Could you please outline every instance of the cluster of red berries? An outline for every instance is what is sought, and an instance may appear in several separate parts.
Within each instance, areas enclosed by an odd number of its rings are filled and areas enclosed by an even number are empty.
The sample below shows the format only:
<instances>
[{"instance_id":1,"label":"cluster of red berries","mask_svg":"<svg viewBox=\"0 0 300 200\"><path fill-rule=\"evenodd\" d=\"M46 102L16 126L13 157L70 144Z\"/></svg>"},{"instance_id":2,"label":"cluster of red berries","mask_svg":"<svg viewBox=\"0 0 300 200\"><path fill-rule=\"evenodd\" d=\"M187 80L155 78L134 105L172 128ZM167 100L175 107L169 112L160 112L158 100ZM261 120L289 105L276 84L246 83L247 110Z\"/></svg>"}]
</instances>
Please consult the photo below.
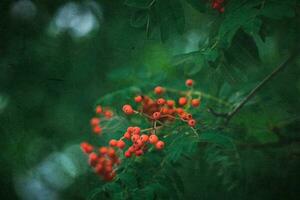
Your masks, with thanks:
<instances>
[{"instance_id":1,"label":"cluster of red berries","mask_svg":"<svg viewBox=\"0 0 300 200\"><path fill-rule=\"evenodd\" d=\"M184 95L179 98L177 102L171 99L166 99L161 97L169 90L160 86L155 87L154 93L160 97L156 99L140 95L135 97L134 101L139 104L136 110L129 104L124 105L122 109L125 114L130 115L136 114L147 118L152 125L151 128L142 129L138 126L132 127L128 127L127 130L121 138L117 140L112 138L109 142L109 147L101 147L98 154L93 152L94 148L93 146L85 142L80 145L84 153L89 154L89 164L93 167L97 174L101 175L106 180L112 180L115 175L115 168L120 162L117 152L124 152L124 156L128 158L134 155L138 157L144 154L152 145L156 150L161 150L165 147L165 143L159 139L157 133L164 127L165 123L169 123L175 120L180 120L187 123L190 127L194 127L196 123L191 114L186 111L190 106L197 107L201 104L200 98L192 98L192 88L195 82L191 79L187 79L185 83L190 90L186 92L180 92ZM94 133L101 133L102 130L100 126L100 115L102 114L107 118L111 118L113 113L109 110L103 111L101 106L97 106L96 111L97 117L92 118L91 123ZM128 146L126 150L124 148Z\"/></svg>"},{"instance_id":2,"label":"cluster of red berries","mask_svg":"<svg viewBox=\"0 0 300 200\"><path fill-rule=\"evenodd\" d=\"M96 134L101 134L102 132L102 127L100 126L101 116L103 116L108 119L112 118L113 114L113 113L110 109L106 108L104 109L99 105L98 105L95 110L96 116L92 118L90 122L92 129L92 131Z\"/></svg>"},{"instance_id":3,"label":"cluster of red berries","mask_svg":"<svg viewBox=\"0 0 300 200\"><path fill-rule=\"evenodd\" d=\"M109 181L113 179L116 175L115 170L116 166L120 164L120 161L114 149L110 147L103 147L99 148L99 152L97 153L93 152L94 148L92 145L86 142L84 142L80 144L82 151L88 155L89 161L88 159L89 164L95 171L98 175L102 176L104 180Z\"/></svg>"},{"instance_id":4,"label":"cluster of red berries","mask_svg":"<svg viewBox=\"0 0 300 200\"><path fill-rule=\"evenodd\" d=\"M198 107L201 103L200 98L194 98L194 99L189 96L183 96L178 99L178 108L174 100L167 100L161 97L156 100L154 100L147 96L136 96L134 99L136 103L140 103L142 104L139 110L134 110L131 105L124 105L123 108L124 113L128 115L137 114L142 114L148 117L149 120L155 121L157 120L161 122L172 121L176 119L176 115L183 121L187 122L191 127L194 127L196 123L191 114L185 111L184 107L190 105L194 107ZM158 95L163 95L167 90L160 86L154 88L154 93ZM194 82L191 78L186 81L186 86L191 88L194 84Z\"/></svg>"},{"instance_id":5,"label":"cluster of red berries","mask_svg":"<svg viewBox=\"0 0 300 200\"><path fill-rule=\"evenodd\" d=\"M211 5L213 9L215 9L219 11L221 13L223 13L225 10L223 5L222 5L224 2L224 0L213 0Z\"/></svg>"},{"instance_id":6,"label":"cluster of red berries","mask_svg":"<svg viewBox=\"0 0 300 200\"><path fill-rule=\"evenodd\" d=\"M141 156L148 148L147 144L151 144L155 146L156 149L160 150L164 148L164 142L159 140L158 136L153 132L151 132L148 134L141 134L141 128L139 127L128 127L126 131L121 139L117 140L114 139L110 140L109 145L113 147L117 147L121 149L125 149L126 143L122 140L125 139L132 142L132 143L125 152L124 155L128 158L135 154L135 156ZM154 127L153 130L155 129Z\"/></svg>"}]
</instances>

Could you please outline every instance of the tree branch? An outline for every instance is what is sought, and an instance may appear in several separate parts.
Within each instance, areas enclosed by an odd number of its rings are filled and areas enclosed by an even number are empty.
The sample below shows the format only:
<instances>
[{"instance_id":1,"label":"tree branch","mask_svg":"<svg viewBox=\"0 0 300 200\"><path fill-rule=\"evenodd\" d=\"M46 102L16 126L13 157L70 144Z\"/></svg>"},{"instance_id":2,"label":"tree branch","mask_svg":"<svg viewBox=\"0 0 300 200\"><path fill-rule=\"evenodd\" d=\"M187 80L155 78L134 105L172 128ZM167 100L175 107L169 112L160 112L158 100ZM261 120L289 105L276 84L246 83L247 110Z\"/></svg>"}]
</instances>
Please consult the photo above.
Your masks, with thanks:
<instances>
[{"instance_id":1,"label":"tree branch","mask_svg":"<svg viewBox=\"0 0 300 200\"><path fill-rule=\"evenodd\" d=\"M218 117L222 117L225 118L226 122L227 125L229 122L242 108L251 98L255 96L255 95L261 88L281 71L284 69L295 56L295 54L289 56L280 64L268 75L254 88L253 88L247 96L243 98L239 104L231 111L226 113L219 113L215 111L211 108L209 108L209 112Z\"/></svg>"}]
</instances>

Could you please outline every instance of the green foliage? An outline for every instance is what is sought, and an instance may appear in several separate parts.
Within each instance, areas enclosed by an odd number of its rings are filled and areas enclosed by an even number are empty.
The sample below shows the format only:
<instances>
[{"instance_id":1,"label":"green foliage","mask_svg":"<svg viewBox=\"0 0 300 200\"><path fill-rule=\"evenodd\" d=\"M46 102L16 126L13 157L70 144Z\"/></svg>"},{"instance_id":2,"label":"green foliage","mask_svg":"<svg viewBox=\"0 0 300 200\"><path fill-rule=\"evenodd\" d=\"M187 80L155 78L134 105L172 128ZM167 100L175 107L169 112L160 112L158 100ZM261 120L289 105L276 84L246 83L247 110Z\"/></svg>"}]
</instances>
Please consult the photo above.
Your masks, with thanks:
<instances>
[{"instance_id":1,"label":"green foliage","mask_svg":"<svg viewBox=\"0 0 300 200\"><path fill-rule=\"evenodd\" d=\"M288 55L299 51L298 39L300 32L299 1L261 0L225 0L225 12L221 13L211 8L211 1L201 0L132 0L100 1L73 1L82 9L71 17L77 28L87 27L89 23L82 27L77 24L80 14L90 11L98 24L94 30L79 37L71 34L72 28L57 28L57 13L69 1L33 2L19 10L15 6L18 1L0 1L0 55L0 125L2 154L0 171L2 188L1 199L28 199L28 190L32 199L41 199L54 193L62 199L247 199L298 199L299 174L299 118L300 108L298 95L300 91L299 70L300 60L298 55L247 102L226 125L224 119L206 111L212 107L216 112L225 113L229 112ZM96 145L106 145L109 138L119 138L130 124L148 127L147 120L124 116L121 112L122 104L133 102L132 98L138 94L150 94L154 86L160 85L179 90L183 89L185 78L193 78L196 83L195 89L202 98L201 107L193 113L199 125L193 130L180 123L166 129L160 134L167 146L161 153L152 149L140 158L123 159L117 170L117 177L111 182L107 183L95 176L92 170L87 171L87 165L77 147L81 141L86 140ZM93 115L94 106L100 104L111 108L116 115L112 120L102 120L107 128L103 138L90 134L89 120ZM68 158L58 164L56 158L49 162L53 156L62 154ZM75 145L77 150L70 153L66 149ZM42 189L37 191L35 185Z\"/></svg>"}]
</instances>

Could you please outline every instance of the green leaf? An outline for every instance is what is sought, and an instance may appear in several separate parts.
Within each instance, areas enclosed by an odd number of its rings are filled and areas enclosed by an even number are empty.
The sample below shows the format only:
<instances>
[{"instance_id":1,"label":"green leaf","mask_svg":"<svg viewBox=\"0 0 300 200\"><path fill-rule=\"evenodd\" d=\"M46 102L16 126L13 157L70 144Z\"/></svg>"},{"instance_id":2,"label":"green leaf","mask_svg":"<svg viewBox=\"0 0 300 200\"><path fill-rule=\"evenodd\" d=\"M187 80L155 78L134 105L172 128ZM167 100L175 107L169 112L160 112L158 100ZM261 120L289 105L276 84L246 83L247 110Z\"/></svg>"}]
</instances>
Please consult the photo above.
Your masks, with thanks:
<instances>
[{"instance_id":1,"label":"green leaf","mask_svg":"<svg viewBox=\"0 0 300 200\"><path fill-rule=\"evenodd\" d=\"M178 33L183 34L185 29L185 20L184 11L181 3L180 0L169 0L169 2L171 10L172 18L175 22L176 30L177 28Z\"/></svg>"},{"instance_id":2,"label":"green leaf","mask_svg":"<svg viewBox=\"0 0 300 200\"><path fill-rule=\"evenodd\" d=\"M172 34L176 33L176 32L181 34L184 32L185 26L185 22L184 13L181 2L178 0L166 0L162 1L158 1L155 5L156 11L156 13L158 17L160 30L161 38L162 41L166 41Z\"/></svg>"},{"instance_id":3,"label":"green leaf","mask_svg":"<svg viewBox=\"0 0 300 200\"><path fill-rule=\"evenodd\" d=\"M281 19L285 17L289 17L288 18L296 16L295 15L295 8L296 6L294 1L288 1L284 2L280 1L266 1L266 2L263 9L261 10L260 14L263 16L274 19Z\"/></svg>"},{"instance_id":4,"label":"green leaf","mask_svg":"<svg viewBox=\"0 0 300 200\"><path fill-rule=\"evenodd\" d=\"M183 153L188 154L194 153L194 152L196 148L197 140L193 137L188 137L182 133L182 135L180 136L174 137L176 138L172 141L170 141L170 145L167 149L167 154L166 158L168 161L175 162L179 160Z\"/></svg>"},{"instance_id":5,"label":"green leaf","mask_svg":"<svg viewBox=\"0 0 300 200\"><path fill-rule=\"evenodd\" d=\"M124 4L131 7L140 8L145 9L150 7L153 1L154 0L125 0Z\"/></svg>"},{"instance_id":6,"label":"green leaf","mask_svg":"<svg viewBox=\"0 0 300 200\"><path fill-rule=\"evenodd\" d=\"M200 12L205 12L207 7L207 1L205 0L186 0L187 4L188 3L193 7Z\"/></svg>"},{"instance_id":7,"label":"green leaf","mask_svg":"<svg viewBox=\"0 0 300 200\"><path fill-rule=\"evenodd\" d=\"M146 25L148 20L149 20L149 14L147 10L139 10L135 12L134 12L131 18L131 25L136 28L140 28L145 26Z\"/></svg>"},{"instance_id":8,"label":"green leaf","mask_svg":"<svg viewBox=\"0 0 300 200\"><path fill-rule=\"evenodd\" d=\"M185 192L183 180L182 179L176 170L173 165L169 164L168 163L165 167L165 173L170 175L170 176L177 188L181 193L184 193Z\"/></svg>"},{"instance_id":9,"label":"green leaf","mask_svg":"<svg viewBox=\"0 0 300 200\"><path fill-rule=\"evenodd\" d=\"M207 142L219 145L220 146L231 149L235 149L236 147L231 138L226 136L219 133L210 132L200 133L200 137L199 141L202 142Z\"/></svg>"},{"instance_id":10,"label":"green leaf","mask_svg":"<svg viewBox=\"0 0 300 200\"><path fill-rule=\"evenodd\" d=\"M259 12L259 11L256 7L260 5L261 1L254 0L250 2L244 3L243 1L239 1L235 0L237 1L230 1L226 7L227 9L227 13L229 14L225 14L225 18L221 24L218 35L220 45L224 48L226 48L230 47L232 39L240 28L244 27L247 31L252 33L252 32L256 31L260 28L256 26L260 23L258 23L256 17L258 16Z\"/></svg>"},{"instance_id":11,"label":"green leaf","mask_svg":"<svg viewBox=\"0 0 300 200\"><path fill-rule=\"evenodd\" d=\"M134 174L130 172L126 172L119 174L118 177L122 183L123 182L126 186L126 187L131 188L136 188L137 186L137 182L136 178Z\"/></svg>"}]
</instances>

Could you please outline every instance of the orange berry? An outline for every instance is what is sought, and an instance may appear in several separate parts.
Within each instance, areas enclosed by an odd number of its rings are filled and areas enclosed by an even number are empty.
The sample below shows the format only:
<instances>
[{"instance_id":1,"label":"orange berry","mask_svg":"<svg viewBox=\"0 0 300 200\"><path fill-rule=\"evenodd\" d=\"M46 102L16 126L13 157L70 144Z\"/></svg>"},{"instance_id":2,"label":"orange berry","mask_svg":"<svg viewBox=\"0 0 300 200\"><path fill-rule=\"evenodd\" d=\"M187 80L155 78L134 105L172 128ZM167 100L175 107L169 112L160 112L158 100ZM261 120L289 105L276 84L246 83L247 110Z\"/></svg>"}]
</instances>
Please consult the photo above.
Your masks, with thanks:
<instances>
[{"instance_id":1,"label":"orange berry","mask_svg":"<svg viewBox=\"0 0 300 200\"><path fill-rule=\"evenodd\" d=\"M156 88L155 86L154 93L158 95L159 95L164 93L165 89L163 87L159 86L157 86Z\"/></svg>"},{"instance_id":2,"label":"orange berry","mask_svg":"<svg viewBox=\"0 0 300 200\"><path fill-rule=\"evenodd\" d=\"M116 156L115 151L113 148L109 148L107 154L109 157L115 157Z\"/></svg>"},{"instance_id":3,"label":"orange berry","mask_svg":"<svg viewBox=\"0 0 300 200\"><path fill-rule=\"evenodd\" d=\"M128 115L130 115L134 113L134 112L133 108L129 105L124 105L123 108L122 107L124 113Z\"/></svg>"},{"instance_id":4,"label":"orange berry","mask_svg":"<svg viewBox=\"0 0 300 200\"><path fill-rule=\"evenodd\" d=\"M93 118L92 118L90 122L91 124L91 126L95 126L99 125L100 121L100 119L95 117Z\"/></svg>"},{"instance_id":5,"label":"orange berry","mask_svg":"<svg viewBox=\"0 0 300 200\"><path fill-rule=\"evenodd\" d=\"M200 104L200 99L192 99L191 104L193 107L198 107Z\"/></svg>"},{"instance_id":6,"label":"orange berry","mask_svg":"<svg viewBox=\"0 0 300 200\"><path fill-rule=\"evenodd\" d=\"M109 110L108 110L104 112L105 117L108 119L112 118L113 114L113 112Z\"/></svg>"},{"instance_id":7,"label":"orange berry","mask_svg":"<svg viewBox=\"0 0 300 200\"><path fill-rule=\"evenodd\" d=\"M143 141L141 139L137 139L134 143L137 147L139 147L143 146Z\"/></svg>"},{"instance_id":8,"label":"orange berry","mask_svg":"<svg viewBox=\"0 0 300 200\"><path fill-rule=\"evenodd\" d=\"M175 104L176 103L172 100L167 100L167 104L169 107L173 107Z\"/></svg>"},{"instance_id":9,"label":"orange berry","mask_svg":"<svg viewBox=\"0 0 300 200\"><path fill-rule=\"evenodd\" d=\"M179 102L178 100L179 105L183 106L187 104L187 98L186 97L183 97L179 98Z\"/></svg>"},{"instance_id":10,"label":"orange berry","mask_svg":"<svg viewBox=\"0 0 300 200\"><path fill-rule=\"evenodd\" d=\"M189 87L193 86L194 82L192 79L187 79L185 83L187 87Z\"/></svg>"},{"instance_id":11,"label":"orange berry","mask_svg":"<svg viewBox=\"0 0 300 200\"><path fill-rule=\"evenodd\" d=\"M93 150L93 146L86 142L84 142L80 144L80 146L83 152L88 154L92 152Z\"/></svg>"},{"instance_id":12,"label":"orange berry","mask_svg":"<svg viewBox=\"0 0 300 200\"><path fill-rule=\"evenodd\" d=\"M129 132L125 132L123 136L125 139L130 140L131 136Z\"/></svg>"},{"instance_id":13,"label":"orange berry","mask_svg":"<svg viewBox=\"0 0 300 200\"><path fill-rule=\"evenodd\" d=\"M149 138L149 142L152 144L156 144L158 141L158 137L156 135L152 134Z\"/></svg>"},{"instance_id":14,"label":"orange berry","mask_svg":"<svg viewBox=\"0 0 300 200\"><path fill-rule=\"evenodd\" d=\"M100 126L96 126L93 128L93 132L97 134L100 134L102 132L102 128Z\"/></svg>"},{"instance_id":15,"label":"orange berry","mask_svg":"<svg viewBox=\"0 0 300 200\"><path fill-rule=\"evenodd\" d=\"M96 113L98 114L102 113L103 110L101 106L100 105L96 107Z\"/></svg>"},{"instance_id":16,"label":"orange berry","mask_svg":"<svg viewBox=\"0 0 300 200\"><path fill-rule=\"evenodd\" d=\"M164 107L164 108L161 109L161 113L165 115L169 113L169 109Z\"/></svg>"},{"instance_id":17,"label":"orange berry","mask_svg":"<svg viewBox=\"0 0 300 200\"><path fill-rule=\"evenodd\" d=\"M140 133L140 129L141 131L140 127L134 127L132 133L133 134L139 135Z\"/></svg>"},{"instance_id":18,"label":"orange berry","mask_svg":"<svg viewBox=\"0 0 300 200\"><path fill-rule=\"evenodd\" d=\"M185 114L186 119L190 120L191 118L192 120L192 114L188 113Z\"/></svg>"},{"instance_id":19,"label":"orange berry","mask_svg":"<svg viewBox=\"0 0 300 200\"><path fill-rule=\"evenodd\" d=\"M177 108L176 111L179 115L183 114L184 112L185 111L181 108Z\"/></svg>"},{"instance_id":20,"label":"orange berry","mask_svg":"<svg viewBox=\"0 0 300 200\"><path fill-rule=\"evenodd\" d=\"M137 156L141 156L143 154L143 150L140 149L136 151L135 154Z\"/></svg>"},{"instance_id":21,"label":"orange berry","mask_svg":"<svg viewBox=\"0 0 300 200\"><path fill-rule=\"evenodd\" d=\"M197 122L193 119L189 119L191 120L188 120L188 125L192 127L194 127L196 123Z\"/></svg>"},{"instance_id":22,"label":"orange berry","mask_svg":"<svg viewBox=\"0 0 300 200\"><path fill-rule=\"evenodd\" d=\"M103 178L104 178L105 181L112 181L115 176L115 173L106 173Z\"/></svg>"},{"instance_id":23,"label":"orange berry","mask_svg":"<svg viewBox=\"0 0 300 200\"><path fill-rule=\"evenodd\" d=\"M160 112L154 112L152 116L154 120L158 120L160 117L161 116Z\"/></svg>"},{"instance_id":24,"label":"orange berry","mask_svg":"<svg viewBox=\"0 0 300 200\"><path fill-rule=\"evenodd\" d=\"M134 132L134 127L128 127L127 130L128 133L132 134L133 130Z\"/></svg>"},{"instance_id":25,"label":"orange berry","mask_svg":"<svg viewBox=\"0 0 300 200\"><path fill-rule=\"evenodd\" d=\"M124 153L125 157L129 158L130 156L131 158L131 152L129 150Z\"/></svg>"},{"instance_id":26,"label":"orange berry","mask_svg":"<svg viewBox=\"0 0 300 200\"><path fill-rule=\"evenodd\" d=\"M149 136L144 134L142 135L140 136L142 137L140 137L143 142L145 143L149 140Z\"/></svg>"},{"instance_id":27,"label":"orange berry","mask_svg":"<svg viewBox=\"0 0 300 200\"><path fill-rule=\"evenodd\" d=\"M160 98L157 100L157 104L160 105L164 105L166 101L164 100L166 99Z\"/></svg>"},{"instance_id":28,"label":"orange berry","mask_svg":"<svg viewBox=\"0 0 300 200\"><path fill-rule=\"evenodd\" d=\"M130 153L134 153L135 151L135 150L134 146L130 146L128 149L128 150Z\"/></svg>"},{"instance_id":29,"label":"orange berry","mask_svg":"<svg viewBox=\"0 0 300 200\"><path fill-rule=\"evenodd\" d=\"M108 173L112 172L113 169L111 165L106 165L105 167L105 171Z\"/></svg>"},{"instance_id":30,"label":"orange berry","mask_svg":"<svg viewBox=\"0 0 300 200\"><path fill-rule=\"evenodd\" d=\"M124 141L123 140L119 140L117 143L117 147L120 147L118 148L123 149L125 146L126 145Z\"/></svg>"},{"instance_id":31,"label":"orange berry","mask_svg":"<svg viewBox=\"0 0 300 200\"><path fill-rule=\"evenodd\" d=\"M98 159L98 157L96 153L93 153L89 154L89 164L92 166L96 166Z\"/></svg>"},{"instance_id":32,"label":"orange berry","mask_svg":"<svg viewBox=\"0 0 300 200\"><path fill-rule=\"evenodd\" d=\"M99 152L103 155L107 153L108 151L107 147L101 147L100 149L99 147Z\"/></svg>"},{"instance_id":33,"label":"orange berry","mask_svg":"<svg viewBox=\"0 0 300 200\"><path fill-rule=\"evenodd\" d=\"M131 138L132 141L135 142L141 137L138 135L133 135Z\"/></svg>"},{"instance_id":34,"label":"orange berry","mask_svg":"<svg viewBox=\"0 0 300 200\"><path fill-rule=\"evenodd\" d=\"M103 165L98 163L95 168L96 173L100 175L103 171L104 167L103 169Z\"/></svg>"},{"instance_id":35,"label":"orange berry","mask_svg":"<svg viewBox=\"0 0 300 200\"><path fill-rule=\"evenodd\" d=\"M116 146L117 146L118 141L114 139L112 139L109 141L109 145L113 147Z\"/></svg>"},{"instance_id":36,"label":"orange berry","mask_svg":"<svg viewBox=\"0 0 300 200\"><path fill-rule=\"evenodd\" d=\"M142 102L143 98L142 96L136 96L134 99L136 103L138 103Z\"/></svg>"},{"instance_id":37,"label":"orange berry","mask_svg":"<svg viewBox=\"0 0 300 200\"><path fill-rule=\"evenodd\" d=\"M163 141L158 141L155 145L156 149L160 150L164 148L164 144L165 145Z\"/></svg>"}]
</instances>

